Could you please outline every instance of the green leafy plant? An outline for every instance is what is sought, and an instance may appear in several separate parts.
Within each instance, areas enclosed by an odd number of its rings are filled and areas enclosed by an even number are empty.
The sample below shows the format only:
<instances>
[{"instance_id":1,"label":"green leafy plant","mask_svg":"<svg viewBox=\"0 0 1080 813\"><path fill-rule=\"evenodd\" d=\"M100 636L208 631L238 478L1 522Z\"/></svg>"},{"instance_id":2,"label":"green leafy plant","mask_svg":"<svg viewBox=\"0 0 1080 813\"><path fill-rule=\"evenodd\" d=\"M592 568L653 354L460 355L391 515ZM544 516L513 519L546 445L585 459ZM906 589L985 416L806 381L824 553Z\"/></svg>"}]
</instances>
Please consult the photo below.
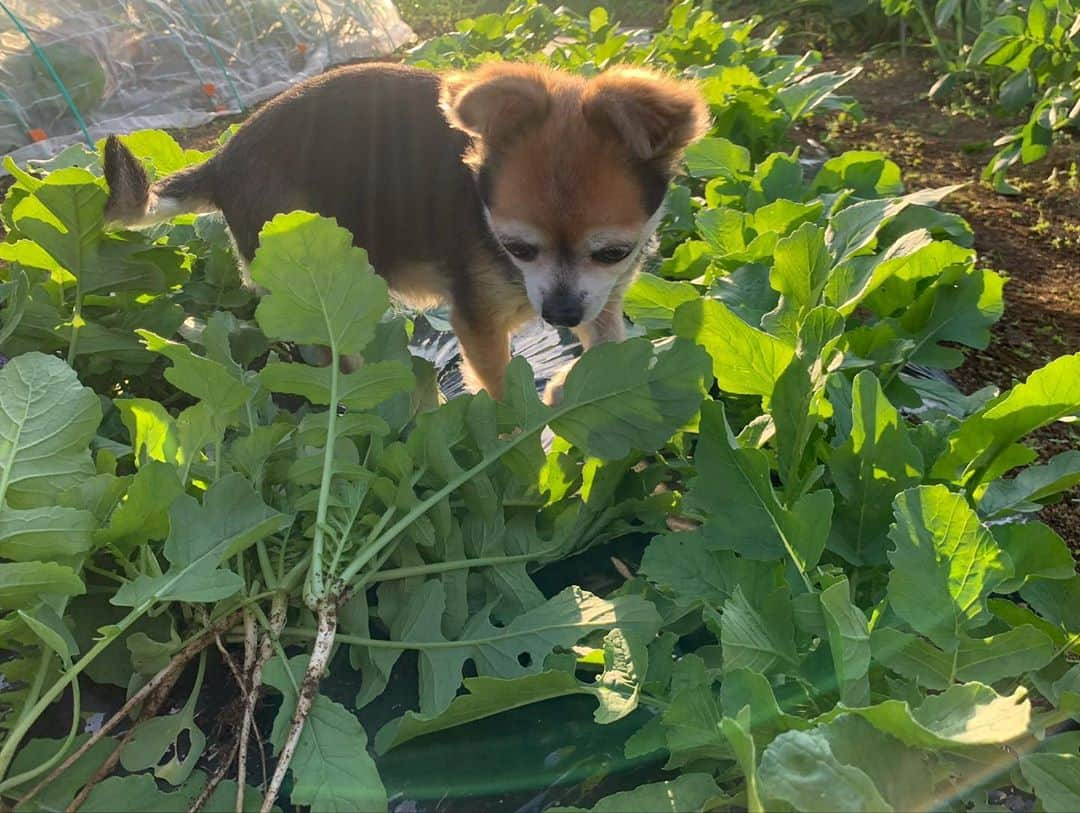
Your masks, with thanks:
<instances>
[{"instance_id":1,"label":"green leafy plant","mask_svg":"<svg viewBox=\"0 0 1080 813\"><path fill-rule=\"evenodd\" d=\"M746 114L728 118L717 101L714 133L687 154L687 176L671 187L656 261L626 297L635 337L583 353L554 409L541 403L527 362L512 361L503 402L479 393L441 402L431 364L409 353L410 320L390 310L386 287L344 229L309 212L282 213L265 226L250 273L267 294L256 305L242 288L219 220L185 218L144 232L104 232L98 157L81 149L17 177L0 210L7 232L0 255L0 646L4 647L0 795L19 810L387 809L393 753L540 701L574 698L588 723L618 733L627 759L656 765L654 780L595 801L591 809L924 810L987 804L987 793L1008 783L1034 795L1046 810L1076 808L1080 701L1080 577L1065 542L1034 513L1080 481L1080 453L1039 460L1023 439L1044 425L1080 417L1080 354L1062 356L1006 392L962 393L935 372L961 363L961 346L984 347L1002 310L1002 279L978 265L968 224L936 206L951 190L907 191L897 166L881 153L849 152L812 167L796 152L774 152L790 124L811 111L849 104L833 95L843 77L814 74L741 26L681 4L655 39L631 44L598 12L583 19L530 4L472 22L413 54L445 65L540 53L555 24L571 33L552 60L588 71L621 54L701 75L707 90ZM206 158L148 131L127 141L158 173ZM308 343L364 358L356 372L297 364L293 347ZM127 699L92 732L84 729L84 693L109 685ZM600 579L587 565L598 547L621 562L618 581ZM218 683L234 697L214 728L202 705ZM369 731L355 712L396 705L395 689L410 698Z\"/></svg>"}]
</instances>

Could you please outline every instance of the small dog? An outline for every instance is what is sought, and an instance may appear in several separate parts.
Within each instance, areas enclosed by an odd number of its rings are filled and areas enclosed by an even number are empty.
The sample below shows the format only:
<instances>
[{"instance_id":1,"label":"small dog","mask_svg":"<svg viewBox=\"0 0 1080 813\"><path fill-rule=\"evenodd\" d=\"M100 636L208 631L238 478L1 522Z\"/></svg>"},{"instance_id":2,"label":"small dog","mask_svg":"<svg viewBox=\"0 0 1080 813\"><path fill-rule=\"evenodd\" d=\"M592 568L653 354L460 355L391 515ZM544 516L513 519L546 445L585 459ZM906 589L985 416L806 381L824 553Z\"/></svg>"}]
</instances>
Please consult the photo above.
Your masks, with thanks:
<instances>
[{"instance_id":1,"label":"small dog","mask_svg":"<svg viewBox=\"0 0 1080 813\"><path fill-rule=\"evenodd\" d=\"M538 314L551 325L572 328L585 347L623 337L622 299L660 218L662 201L683 149L708 130L708 108L696 86L638 68L616 68L589 80L536 65L493 63L471 72L443 75L402 66L381 64L339 68L300 84L263 106L210 160L150 184L145 169L115 135L106 141L107 220L134 227L185 213L222 211L243 263L252 260L261 227L276 214L301 209L333 218L352 233L396 296L420 307L448 301L469 384L501 399L512 331Z\"/></svg>"}]
</instances>

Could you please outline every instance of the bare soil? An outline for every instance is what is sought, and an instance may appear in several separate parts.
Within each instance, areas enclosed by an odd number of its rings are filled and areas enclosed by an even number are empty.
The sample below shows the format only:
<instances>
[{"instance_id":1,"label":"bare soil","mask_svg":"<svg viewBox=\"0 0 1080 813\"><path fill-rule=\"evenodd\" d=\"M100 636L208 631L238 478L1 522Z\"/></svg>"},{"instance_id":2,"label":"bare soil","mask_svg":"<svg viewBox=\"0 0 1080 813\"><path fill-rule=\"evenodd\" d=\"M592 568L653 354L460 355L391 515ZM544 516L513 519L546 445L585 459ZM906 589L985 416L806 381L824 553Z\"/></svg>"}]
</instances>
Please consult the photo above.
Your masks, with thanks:
<instances>
[{"instance_id":1,"label":"bare soil","mask_svg":"<svg viewBox=\"0 0 1080 813\"><path fill-rule=\"evenodd\" d=\"M802 134L822 142L832 154L851 149L881 150L900 166L909 189L969 184L946 199L942 207L961 214L972 225L980 263L1006 276L1004 318L993 328L990 346L982 351L968 351L964 365L949 374L967 394L991 383L1005 390L1055 358L1080 351L1080 142L1056 145L1046 160L1016 170L1009 180L1021 189L1020 196L1001 196L980 180L981 171L994 152L992 143L1012 122L996 120L987 110L933 105L925 96L937 77L919 59L892 55L863 62L863 72L843 90L859 100L866 116L860 122L851 117L828 120L803 128ZM1073 489L1061 503L1045 508L1040 517L1062 535L1074 550L1080 553L1080 489ZM1080 425L1057 423L1038 432L1032 440L1042 459L1080 446ZM826 60L825 68L843 70L859 62L858 57L842 56Z\"/></svg>"}]
</instances>

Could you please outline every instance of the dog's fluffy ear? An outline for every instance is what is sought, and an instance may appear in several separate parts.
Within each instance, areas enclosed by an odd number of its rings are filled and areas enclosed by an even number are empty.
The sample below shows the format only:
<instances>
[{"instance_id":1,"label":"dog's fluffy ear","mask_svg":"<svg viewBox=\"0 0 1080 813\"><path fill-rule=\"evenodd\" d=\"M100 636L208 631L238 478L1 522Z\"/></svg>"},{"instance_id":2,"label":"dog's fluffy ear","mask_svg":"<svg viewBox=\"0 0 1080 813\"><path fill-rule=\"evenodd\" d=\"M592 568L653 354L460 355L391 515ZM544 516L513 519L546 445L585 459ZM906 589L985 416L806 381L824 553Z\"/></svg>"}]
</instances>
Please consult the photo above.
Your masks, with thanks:
<instances>
[{"instance_id":1,"label":"dog's fluffy ear","mask_svg":"<svg viewBox=\"0 0 1080 813\"><path fill-rule=\"evenodd\" d=\"M507 63L491 63L471 72L446 75L441 82L440 105L449 123L453 126L481 139L487 146L497 146L508 141L522 132L541 123L549 112L551 101L549 89L542 71L535 66Z\"/></svg>"},{"instance_id":2,"label":"dog's fluffy ear","mask_svg":"<svg viewBox=\"0 0 1080 813\"><path fill-rule=\"evenodd\" d=\"M588 83L583 101L585 118L598 130L613 134L622 141L636 159L648 162L672 160L687 146L704 135L709 127L708 107L698 88L690 82L670 79L656 72L638 68L615 68L600 75Z\"/></svg>"}]
</instances>

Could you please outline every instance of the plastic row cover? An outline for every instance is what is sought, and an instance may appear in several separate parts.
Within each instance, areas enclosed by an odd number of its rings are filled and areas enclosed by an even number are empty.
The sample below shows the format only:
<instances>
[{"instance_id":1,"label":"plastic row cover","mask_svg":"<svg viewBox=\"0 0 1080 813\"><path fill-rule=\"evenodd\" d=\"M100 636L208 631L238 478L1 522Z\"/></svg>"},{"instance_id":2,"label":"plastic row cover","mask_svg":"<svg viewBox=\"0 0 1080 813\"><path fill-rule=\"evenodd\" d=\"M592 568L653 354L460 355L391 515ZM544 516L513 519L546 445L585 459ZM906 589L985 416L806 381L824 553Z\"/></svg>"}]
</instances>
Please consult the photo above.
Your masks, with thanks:
<instances>
[{"instance_id":1,"label":"plastic row cover","mask_svg":"<svg viewBox=\"0 0 1080 813\"><path fill-rule=\"evenodd\" d=\"M0 0L0 154L12 154L17 161L48 156L67 144L140 129L192 127L225 113L236 113L333 64L386 54L414 37L410 28L403 22L391 0Z\"/></svg>"}]
</instances>

